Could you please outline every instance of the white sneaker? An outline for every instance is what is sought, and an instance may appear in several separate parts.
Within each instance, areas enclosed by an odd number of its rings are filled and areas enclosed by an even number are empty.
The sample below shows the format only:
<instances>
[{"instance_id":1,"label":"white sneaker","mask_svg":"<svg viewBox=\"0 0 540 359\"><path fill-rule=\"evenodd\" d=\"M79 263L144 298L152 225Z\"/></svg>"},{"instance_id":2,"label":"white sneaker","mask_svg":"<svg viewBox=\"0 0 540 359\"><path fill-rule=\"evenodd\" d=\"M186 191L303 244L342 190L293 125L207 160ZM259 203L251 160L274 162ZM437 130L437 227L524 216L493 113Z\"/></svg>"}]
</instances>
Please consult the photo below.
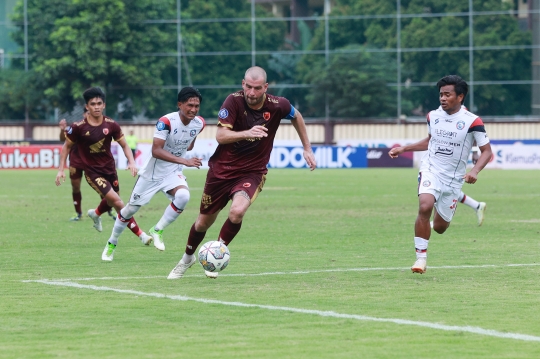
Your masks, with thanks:
<instances>
[{"instance_id":1,"label":"white sneaker","mask_svg":"<svg viewBox=\"0 0 540 359\"><path fill-rule=\"evenodd\" d=\"M160 231L155 230L155 227L152 227L149 231L149 232L153 239L154 245L158 250L163 251L165 250L165 246L163 240L162 241L162 236L163 230L158 230Z\"/></svg>"},{"instance_id":2,"label":"white sneaker","mask_svg":"<svg viewBox=\"0 0 540 359\"><path fill-rule=\"evenodd\" d=\"M173 269L168 276L167 279L177 279L183 277L184 273L197 261L196 256L194 255L192 260L190 263L186 264L184 262L180 261Z\"/></svg>"},{"instance_id":3,"label":"white sneaker","mask_svg":"<svg viewBox=\"0 0 540 359\"><path fill-rule=\"evenodd\" d=\"M148 246L153 240L152 236L150 236L144 232L139 236L139 237L142 243L146 246Z\"/></svg>"},{"instance_id":4,"label":"white sneaker","mask_svg":"<svg viewBox=\"0 0 540 359\"><path fill-rule=\"evenodd\" d=\"M117 246L109 242L107 242L107 243L102 254L102 260L105 261L113 261L113 255L116 247Z\"/></svg>"},{"instance_id":5,"label":"white sneaker","mask_svg":"<svg viewBox=\"0 0 540 359\"><path fill-rule=\"evenodd\" d=\"M478 222L478 226L481 226L484 220L484 213L486 209L487 206L485 202L480 202L478 207L476 211Z\"/></svg>"},{"instance_id":6,"label":"white sneaker","mask_svg":"<svg viewBox=\"0 0 540 359\"><path fill-rule=\"evenodd\" d=\"M98 232L102 232L102 228L101 217L96 214L94 209L90 209L89 211L88 209L87 215L92 219L94 223L93 226Z\"/></svg>"},{"instance_id":7,"label":"white sneaker","mask_svg":"<svg viewBox=\"0 0 540 359\"><path fill-rule=\"evenodd\" d=\"M411 269L413 273L418 273L422 274L426 272L426 268L427 264L426 262L426 258L417 258L416 262L414 264L411 268Z\"/></svg>"},{"instance_id":8,"label":"white sneaker","mask_svg":"<svg viewBox=\"0 0 540 359\"><path fill-rule=\"evenodd\" d=\"M205 269L205 274L207 278L214 279L216 279L218 276L219 272L214 272L206 271Z\"/></svg>"}]
</instances>

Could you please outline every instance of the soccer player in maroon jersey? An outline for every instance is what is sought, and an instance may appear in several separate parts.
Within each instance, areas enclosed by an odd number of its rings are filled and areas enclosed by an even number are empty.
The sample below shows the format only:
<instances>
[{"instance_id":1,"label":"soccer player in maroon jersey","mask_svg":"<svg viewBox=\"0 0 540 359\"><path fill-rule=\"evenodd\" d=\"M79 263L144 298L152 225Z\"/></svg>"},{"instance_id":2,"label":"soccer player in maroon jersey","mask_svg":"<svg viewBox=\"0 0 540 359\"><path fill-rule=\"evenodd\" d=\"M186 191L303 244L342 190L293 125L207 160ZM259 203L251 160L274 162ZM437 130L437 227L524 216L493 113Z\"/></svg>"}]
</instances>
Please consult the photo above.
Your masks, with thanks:
<instances>
[{"instance_id":1,"label":"soccer player in maroon jersey","mask_svg":"<svg viewBox=\"0 0 540 359\"><path fill-rule=\"evenodd\" d=\"M78 153L77 145L74 144L69 154L69 175L72 188L72 197L74 206L77 214L69 220L71 221L80 221L82 218L82 195L80 187L81 181L83 174L83 166ZM65 142L66 136L65 131L68 127L66 119L62 119L59 121L60 133L60 141ZM108 213L114 221L115 217L109 208ZM86 116L87 110L85 108L83 115L84 119ZM106 206L106 200L101 196L105 204Z\"/></svg>"},{"instance_id":2,"label":"soccer player in maroon jersey","mask_svg":"<svg viewBox=\"0 0 540 359\"><path fill-rule=\"evenodd\" d=\"M124 206L119 194L119 186L115 163L111 150L111 143L114 139L121 146L128 161L128 168L134 177L138 172L130 149L125 140L120 126L112 119L102 114L105 107L105 95L100 88L93 87L86 90L83 95L88 113L86 117L66 130L66 140L61 152L59 169L56 178L56 185L59 186L65 179L64 166L66 162L67 156L74 144L77 144L85 179L92 188L105 199L97 208L88 211L88 215L93 219L95 228L101 233L102 228L100 215L114 207L118 213ZM128 226L141 240L145 244L149 243L151 237L141 231L133 217Z\"/></svg>"},{"instance_id":3,"label":"soccer player in maroon jersey","mask_svg":"<svg viewBox=\"0 0 540 359\"><path fill-rule=\"evenodd\" d=\"M201 201L199 216L191 228L188 238L185 252L181 260L169 274L168 279L181 278L184 274L196 261L194 253L204 238L206 233L228 201L232 200L228 216L221 229L218 240L229 245L241 228L243 218L249 207L263 188L269 160L276 132L282 119L290 119L299 136L304 149L303 156L311 170L316 169L316 163L302 115L290 103L286 98L274 96L266 93L268 86L266 72L261 67L251 67L246 71L242 84L243 90L229 95L223 104L218 115L219 119L216 139L219 145L209 161L209 169ZM218 273L205 271L207 277L216 278Z\"/></svg>"}]
</instances>

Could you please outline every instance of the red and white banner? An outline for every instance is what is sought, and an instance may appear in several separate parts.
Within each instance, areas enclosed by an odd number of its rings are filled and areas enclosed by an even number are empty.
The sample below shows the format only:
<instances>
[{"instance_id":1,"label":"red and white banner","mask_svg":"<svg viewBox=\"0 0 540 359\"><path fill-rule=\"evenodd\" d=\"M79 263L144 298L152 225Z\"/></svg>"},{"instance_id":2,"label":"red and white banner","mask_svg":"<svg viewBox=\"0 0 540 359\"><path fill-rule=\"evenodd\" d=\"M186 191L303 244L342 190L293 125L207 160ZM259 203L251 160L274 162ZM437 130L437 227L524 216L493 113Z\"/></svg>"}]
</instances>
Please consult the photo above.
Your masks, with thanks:
<instances>
[{"instance_id":1,"label":"red and white banner","mask_svg":"<svg viewBox=\"0 0 540 359\"><path fill-rule=\"evenodd\" d=\"M62 145L32 145L28 146L0 146L0 169L53 169L58 168L59 164L60 156Z\"/></svg>"}]
</instances>

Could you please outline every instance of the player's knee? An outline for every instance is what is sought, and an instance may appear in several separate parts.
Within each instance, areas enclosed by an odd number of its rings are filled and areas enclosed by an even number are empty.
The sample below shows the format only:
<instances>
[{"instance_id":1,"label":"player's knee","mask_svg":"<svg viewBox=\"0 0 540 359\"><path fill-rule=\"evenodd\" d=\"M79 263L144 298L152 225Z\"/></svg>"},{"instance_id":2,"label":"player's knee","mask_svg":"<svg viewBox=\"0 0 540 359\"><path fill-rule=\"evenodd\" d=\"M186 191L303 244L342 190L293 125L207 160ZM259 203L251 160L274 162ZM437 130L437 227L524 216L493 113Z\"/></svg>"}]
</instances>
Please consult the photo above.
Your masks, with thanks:
<instances>
[{"instance_id":1,"label":"player's knee","mask_svg":"<svg viewBox=\"0 0 540 359\"><path fill-rule=\"evenodd\" d=\"M179 209L184 210L190 198L190 193L188 189L184 188L181 188L176 191L175 196L173 202L175 206Z\"/></svg>"},{"instance_id":2,"label":"player's knee","mask_svg":"<svg viewBox=\"0 0 540 359\"><path fill-rule=\"evenodd\" d=\"M128 203L120 212L122 217L126 219L128 219L132 218L135 213L140 209L140 206L134 205Z\"/></svg>"},{"instance_id":3,"label":"player's knee","mask_svg":"<svg viewBox=\"0 0 540 359\"><path fill-rule=\"evenodd\" d=\"M439 234L443 234L447 229L449 226L449 224L445 224L445 225L434 226L434 231Z\"/></svg>"},{"instance_id":4,"label":"player's knee","mask_svg":"<svg viewBox=\"0 0 540 359\"><path fill-rule=\"evenodd\" d=\"M425 216L430 217L433 209L433 207L431 204L427 203L420 203L419 208L419 212L418 212L420 216Z\"/></svg>"}]
</instances>

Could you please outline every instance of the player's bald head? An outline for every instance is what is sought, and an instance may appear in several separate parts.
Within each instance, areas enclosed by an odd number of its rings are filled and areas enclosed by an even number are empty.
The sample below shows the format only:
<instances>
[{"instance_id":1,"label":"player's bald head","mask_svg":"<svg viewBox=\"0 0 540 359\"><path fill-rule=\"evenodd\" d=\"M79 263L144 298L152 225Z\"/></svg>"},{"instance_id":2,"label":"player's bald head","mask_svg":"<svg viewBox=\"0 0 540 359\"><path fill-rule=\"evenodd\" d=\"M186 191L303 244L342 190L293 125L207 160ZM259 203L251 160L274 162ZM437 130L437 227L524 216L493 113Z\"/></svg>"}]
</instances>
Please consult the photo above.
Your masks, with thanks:
<instances>
[{"instance_id":1,"label":"player's bald head","mask_svg":"<svg viewBox=\"0 0 540 359\"><path fill-rule=\"evenodd\" d=\"M263 80L264 83L268 82L267 81L267 76L265 71L262 67L255 66L248 69L245 74L244 79L249 80L247 79L254 81Z\"/></svg>"}]
</instances>

